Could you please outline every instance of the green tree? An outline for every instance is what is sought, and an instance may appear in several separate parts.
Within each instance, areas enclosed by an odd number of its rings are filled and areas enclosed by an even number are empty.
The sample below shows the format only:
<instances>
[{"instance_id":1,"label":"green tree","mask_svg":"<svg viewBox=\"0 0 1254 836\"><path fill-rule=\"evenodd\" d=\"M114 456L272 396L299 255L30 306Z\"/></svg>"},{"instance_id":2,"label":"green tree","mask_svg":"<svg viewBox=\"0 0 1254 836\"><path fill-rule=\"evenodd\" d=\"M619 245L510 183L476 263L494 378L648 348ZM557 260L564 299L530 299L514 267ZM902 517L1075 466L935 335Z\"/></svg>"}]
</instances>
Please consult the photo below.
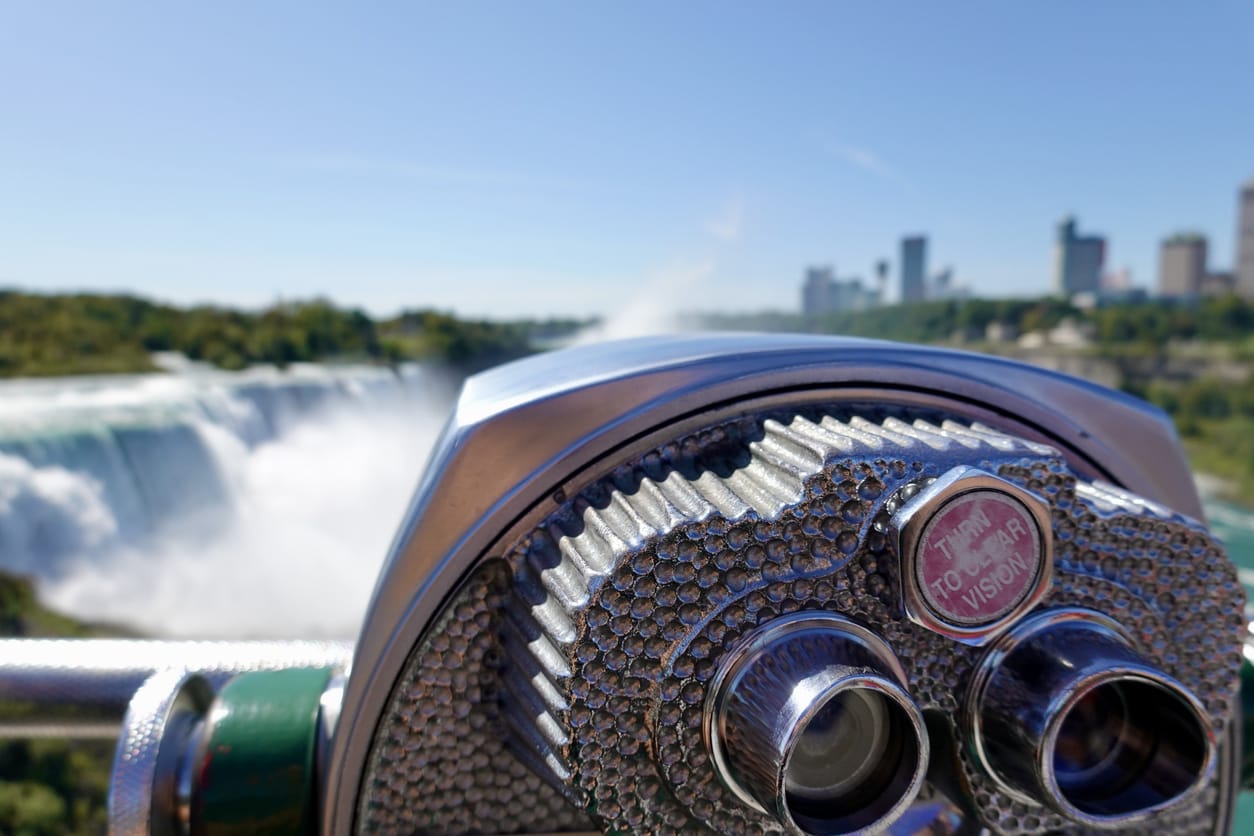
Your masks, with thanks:
<instances>
[{"instance_id":1,"label":"green tree","mask_svg":"<svg viewBox=\"0 0 1254 836\"><path fill-rule=\"evenodd\" d=\"M0 781L0 831L15 836L57 836L66 832L67 807L65 801L49 787L31 781L11 782Z\"/></svg>"}]
</instances>

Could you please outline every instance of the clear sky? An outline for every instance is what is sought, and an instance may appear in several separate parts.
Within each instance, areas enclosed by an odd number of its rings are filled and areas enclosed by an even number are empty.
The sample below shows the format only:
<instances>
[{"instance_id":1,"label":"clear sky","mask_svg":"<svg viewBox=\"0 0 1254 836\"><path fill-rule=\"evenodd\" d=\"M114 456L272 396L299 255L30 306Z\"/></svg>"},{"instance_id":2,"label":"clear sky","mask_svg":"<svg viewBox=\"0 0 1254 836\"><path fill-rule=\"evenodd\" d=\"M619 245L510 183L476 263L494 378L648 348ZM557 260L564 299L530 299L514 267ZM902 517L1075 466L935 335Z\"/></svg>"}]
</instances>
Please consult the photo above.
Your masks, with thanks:
<instances>
[{"instance_id":1,"label":"clear sky","mask_svg":"<svg viewBox=\"0 0 1254 836\"><path fill-rule=\"evenodd\" d=\"M643 295L669 294L682 309L795 309L804 266L834 262L839 274L869 277L876 258L891 258L895 286L898 239L908 232L928 233L932 269L952 263L958 281L985 295L1029 295L1047 290L1056 218L1075 212L1083 230L1109 235L1109 267L1129 267L1140 285L1156 281L1158 240L1182 228L1209 235L1214 268L1232 267L1237 187L1254 174L1254 3L1060 2L587 3L345 3L334 7L311 2L113 3L0 0L0 284L43 290L122 289L177 302L212 301L250 305L318 294L384 314L409 305L496 316L609 313Z\"/></svg>"}]
</instances>

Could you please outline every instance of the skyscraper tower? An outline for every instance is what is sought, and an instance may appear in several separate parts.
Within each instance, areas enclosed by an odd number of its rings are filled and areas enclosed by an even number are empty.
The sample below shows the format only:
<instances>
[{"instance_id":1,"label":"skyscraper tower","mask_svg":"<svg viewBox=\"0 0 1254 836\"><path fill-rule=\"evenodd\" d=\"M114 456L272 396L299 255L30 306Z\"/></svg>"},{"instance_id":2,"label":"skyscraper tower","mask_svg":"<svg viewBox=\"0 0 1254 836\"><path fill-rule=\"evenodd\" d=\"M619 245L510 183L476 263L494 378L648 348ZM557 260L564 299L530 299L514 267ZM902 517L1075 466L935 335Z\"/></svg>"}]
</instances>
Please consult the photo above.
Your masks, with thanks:
<instances>
[{"instance_id":1,"label":"skyscraper tower","mask_svg":"<svg viewBox=\"0 0 1254 836\"><path fill-rule=\"evenodd\" d=\"M1159 294L1165 297L1193 297L1201 294L1207 273L1207 241L1204 236L1194 233L1179 233L1163 241L1160 250Z\"/></svg>"},{"instance_id":2,"label":"skyscraper tower","mask_svg":"<svg viewBox=\"0 0 1254 836\"><path fill-rule=\"evenodd\" d=\"M1057 236L1055 252L1055 264L1053 286L1056 295L1068 298L1077 293L1096 293L1099 289L1104 263L1106 243L1104 238L1099 236L1080 236L1077 231L1077 223L1074 217L1066 216L1057 225Z\"/></svg>"},{"instance_id":3,"label":"skyscraper tower","mask_svg":"<svg viewBox=\"0 0 1254 836\"><path fill-rule=\"evenodd\" d=\"M1254 179L1244 185L1239 194L1238 209L1236 274L1235 288L1238 294L1247 299L1254 299Z\"/></svg>"},{"instance_id":4,"label":"skyscraper tower","mask_svg":"<svg viewBox=\"0 0 1254 836\"><path fill-rule=\"evenodd\" d=\"M835 280L833 267L811 267L806 270L802 290L801 310L803 315L812 316L830 312L833 307L832 299L834 295Z\"/></svg>"},{"instance_id":5,"label":"skyscraper tower","mask_svg":"<svg viewBox=\"0 0 1254 836\"><path fill-rule=\"evenodd\" d=\"M904 237L901 243L901 303L922 302L925 298L926 256L927 240L924 235Z\"/></svg>"}]
</instances>

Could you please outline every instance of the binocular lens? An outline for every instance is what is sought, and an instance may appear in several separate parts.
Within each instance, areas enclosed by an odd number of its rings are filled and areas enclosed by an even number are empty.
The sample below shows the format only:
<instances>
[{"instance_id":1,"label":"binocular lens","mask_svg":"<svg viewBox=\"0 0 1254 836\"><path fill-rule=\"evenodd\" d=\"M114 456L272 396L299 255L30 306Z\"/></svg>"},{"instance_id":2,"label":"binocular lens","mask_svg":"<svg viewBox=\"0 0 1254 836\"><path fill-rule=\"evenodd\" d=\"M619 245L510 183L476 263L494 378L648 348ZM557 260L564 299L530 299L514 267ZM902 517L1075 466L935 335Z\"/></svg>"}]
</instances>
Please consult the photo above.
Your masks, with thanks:
<instances>
[{"instance_id":1,"label":"binocular lens","mask_svg":"<svg viewBox=\"0 0 1254 836\"><path fill-rule=\"evenodd\" d=\"M849 828L851 817L865 818L869 824L885 815L900 800L903 787L908 786L919 759L917 738L902 707L884 694L865 687L838 692L812 717L797 740L786 765L784 778L787 805L797 823L811 833L844 832Z\"/></svg>"},{"instance_id":2,"label":"binocular lens","mask_svg":"<svg viewBox=\"0 0 1254 836\"><path fill-rule=\"evenodd\" d=\"M1215 766L1215 733L1206 723L1204 707L1185 686L1141 657L1111 618L1092 611L1062 608L1040 612L1001 638L977 671L971 691L976 749L989 771L1007 788L1046 804L1072 819L1106 830L1146 821L1191 797Z\"/></svg>"},{"instance_id":3,"label":"binocular lens","mask_svg":"<svg viewBox=\"0 0 1254 836\"><path fill-rule=\"evenodd\" d=\"M1148 740L1143 732L1131 725L1123 686L1112 684L1095 689L1081 699L1063 720L1055 745L1054 764L1056 778L1063 791L1074 793L1099 784L1109 785L1120 769L1120 765L1139 758Z\"/></svg>"},{"instance_id":4,"label":"binocular lens","mask_svg":"<svg viewBox=\"0 0 1254 836\"><path fill-rule=\"evenodd\" d=\"M1117 680L1099 685L1079 699L1063 719L1054 743L1054 776L1060 793L1071 804L1086 813L1102 816L1117 816L1157 806L1183 793L1197 782L1206 764L1206 734L1195 711L1180 697L1159 684L1137 680Z\"/></svg>"},{"instance_id":5,"label":"binocular lens","mask_svg":"<svg viewBox=\"0 0 1254 836\"><path fill-rule=\"evenodd\" d=\"M905 673L887 645L867 629L833 613L804 611L779 617L754 631L724 659L712 683L706 707L706 733L717 768L725 784L745 802L774 816L792 832L842 834L885 826L906 810L921 786L930 754L922 715L904 689Z\"/></svg>"}]
</instances>

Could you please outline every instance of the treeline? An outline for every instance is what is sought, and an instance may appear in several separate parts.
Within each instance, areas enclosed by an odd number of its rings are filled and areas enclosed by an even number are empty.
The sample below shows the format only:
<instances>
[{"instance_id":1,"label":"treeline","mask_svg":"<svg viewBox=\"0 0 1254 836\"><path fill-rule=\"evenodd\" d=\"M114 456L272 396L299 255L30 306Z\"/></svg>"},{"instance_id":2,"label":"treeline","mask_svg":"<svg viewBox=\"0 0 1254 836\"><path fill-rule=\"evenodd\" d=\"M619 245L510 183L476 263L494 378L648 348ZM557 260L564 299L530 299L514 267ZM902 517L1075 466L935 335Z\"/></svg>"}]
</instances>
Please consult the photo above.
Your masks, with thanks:
<instances>
[{"instance_id":1,"label":"treeline","mask_svg":"<svg viewBox=\"0 0 1254 836\"><path fill-rule=\"evenodd\" d=\"M736 315L707 314L698 318L702 325L717 330L758 330L829 334L879 338L898 341L929 343L948 341L961 334L964 338L981 337L992 322L1005 323L1023 331L1052 327L1079 312L1065 301L1046 298L1036 300L1003 299L942 300L815 315L771 313Z\"/></svg>"},{"instance_id":2,"label":"treeline","mask_svg":"<svg viewBox=\"0 0 1254 836\"><path fill-rule=\"evenodd\" d=\"M571 334L588 324L571 320L540 322L529 321L499 322L462 320L447 314L428 310L408 312L380 324L381 340L389 359L413 359L446 364L463 371L474 372L524 356L536 350L537 341L550 338L554 334Z\"/></svg>"},{"instance_id":3,"label":"treeline","mask_svg":"<svg viewBox=\"0 0 1254 836\"><path fill-rule=\"evenodd\" d=\"M1151 381L1147 384L1136 383L1126 384L1125 389L1157 405L1173 417L1182 434L1193 435L1205 424L1236 419L1254 422L1254 371L1242 380L1230 380L1207 376L1180 383L1161 381Z\"/></svg>"},{"instance_id":4,"label":"treeline","mask_svg":"<svg viewBox=\"0 0 1254 836\"><path fill-rule=\"evenodd\" d=\"M1023 334L1055 328L1065 320L1091 327L1095 343L1101 347L1135 346L1153 348L1172 340L1231 341L1247 342L1254 338L1254 303L1233 295L1197 300L1188 304L1158 300L1110 304L1083 310L1060 298L943 300L817 315L770 313L735 315L706 314L696 318L703 326L719 330L759 330L838 334L927 343L954 341L977 344L985 339L990 325L998 324L1011 333Z\"/></svg>"},{"instance_id":5,"label":"treeline","mask_svg":"<svg viewBox=\"0 0 1254 836\"><path fill-rule=\"evenodd\" d=\"M1233 380L1207 376L1183 382L1154 381L1125 383L1124 388L1158 405L1171 416L1182 438L1194 469L1226 480L1229 497L1254 508L1254 370L1247 370L1245 379Z\"/></svg>"},{"instance_id":6,"label":"treeline","mask_svg":"<svg viewBox=\"0 0 1254 836\"><path fill-rule=\"evenodd\" d=\"M56 739L0 741L0 833L30 836L56 836L103 833L107 824L106 801L114 744L110 741L71 741ZM121 635L125 632L106 626L87 625L47 610L38 603L31 581L0 572L0 637L89 637Z\"/></svg>"},{"instance_id":7,"label":"treeline","mask_svg":"<svg viewBox=\"0 0 1254 836\"><path fill-rule=\"evenodd\" d=\"M0 376L36 376L153 371L151 352L174 351L231 371L262 362L283 367L295 362L338 361L394 363L406 360L424 360L445 363L460 371L471 372L533 352L535 340L570 334L589 323L576 320L498 322L465 320L436 311L412 311L378 322L361 310L340 308L325 300L280 303L258 312L211 306L181 308L127 295L75 294L49 295L0 290Z\"/></svg>"}]
</instances>

